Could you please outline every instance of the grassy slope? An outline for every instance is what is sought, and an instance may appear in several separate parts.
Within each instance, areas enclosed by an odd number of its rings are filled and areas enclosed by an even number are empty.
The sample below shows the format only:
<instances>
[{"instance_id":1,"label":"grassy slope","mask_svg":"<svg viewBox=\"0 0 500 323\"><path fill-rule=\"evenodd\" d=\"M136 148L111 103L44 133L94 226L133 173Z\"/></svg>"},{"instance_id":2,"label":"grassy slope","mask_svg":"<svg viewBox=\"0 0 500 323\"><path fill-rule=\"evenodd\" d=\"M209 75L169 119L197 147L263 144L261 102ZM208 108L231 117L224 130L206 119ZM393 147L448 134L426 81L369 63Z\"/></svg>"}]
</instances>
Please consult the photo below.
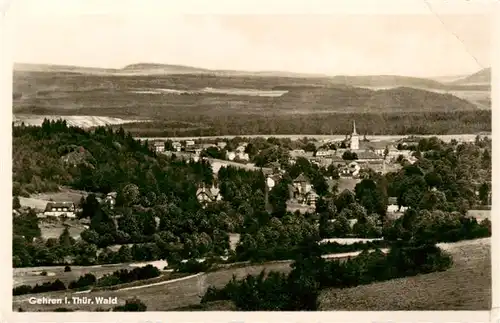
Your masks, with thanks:
<instances>
[{"instance_id":1,"label":"grassy slope","mask_svg":"<svg viewBox=\"0 0 500 323\"><path fill-rule=\"evenodd\" d=\"M320 297L321 310L443 310L489 310L491 306L491 273L490 238L470 241L463 241L445 249L453 256L454 264L452 268L446 271L376 283L341 290L337 289L331 289L323 291Z\"/></svg>"}]
</instances>

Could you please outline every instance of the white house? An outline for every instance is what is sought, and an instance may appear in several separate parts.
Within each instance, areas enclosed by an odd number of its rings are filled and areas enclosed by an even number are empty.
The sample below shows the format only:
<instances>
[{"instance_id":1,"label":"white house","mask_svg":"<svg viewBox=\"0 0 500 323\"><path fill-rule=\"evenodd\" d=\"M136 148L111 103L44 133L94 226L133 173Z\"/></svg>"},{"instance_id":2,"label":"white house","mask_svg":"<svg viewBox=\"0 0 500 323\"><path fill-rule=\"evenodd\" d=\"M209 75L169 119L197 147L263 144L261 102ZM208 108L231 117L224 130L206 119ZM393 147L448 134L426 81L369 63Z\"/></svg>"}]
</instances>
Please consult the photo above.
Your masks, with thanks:
<instances>
[{"instance_id":1,"label":"white house","mask_svg":"<svg viewBox=\"0 0 500 323\"><path fill-rule=\"evenodd\" d=\"M48 202L46 208L44 212L44 216L51 216L60 217L65 216L69 218L75 218L76 216L75 211L75 207L74 203L70 202Z\"/></svg>"},{"instance_id":2,"label":"white house","mask_svg":"<svg viewBox=\"0 0 500 323\"><path fill-rule=\"evenodd\" d=\"M164 142L158 141L156 142L154 142L154 148L155 152L160 153L165 151L165 146Z\"/></svg>"},{"instance_id":3,"label":"white house","mask_svg":"<svg viewBox=\"0 0 500 323\"><path fill-rule=\"evenodd\" d=\"M242 161L249 161L250 159L249 154L244 152L239 151L239 153L238 151L235 158L237 158Z\"/></svg>"},{"instance_id":4,"label":"white house","mask_svg":"<svg viewBox=\"0 0 500 323\"><path fill-rule=\"evenodd\" d=\"M312 185L308 177L303 174L300 174L293 182L293 186L295 187L299 194L305 194L309 193L312 189Z\"/></svg>"},{"instance_id":5,"label":"white house","mask_svg":"<svg viewBox=\"0 0 500 323\"><path fill-rule=\"evenodd\" d=\"M388 202L387 209L387 213L397 213L401 212L402 213L404 212L409 208L404 206L399 207L397 203L397 198L395 197L389 197Z\"/></svg>"},{"instance_id":6,"label":"white house","mask_svg":"<svg viewBox=\"0 0 500 323\"><path fill-rule=\"evenodd\" d=\"M223 141L217 143L217 147L220 149L224 149L227 145L227 143Z\"/></svg>"},{"instance_id":7,"label":"white house","mask_svg":"<svg viewBox=\"0 0 500 323\"><path fill-rule=\"evenodd\" d=\"M195 142L192 140L187 140L185 143L186 148L187 147L190 147L195 145Z\"/></svg>"},{"instance_id":8,"label":"white house","mask_svg":"<svg viewBox=\"0 0 500 323\"><path fill-rule=\"evenodd\" d=\"M182 147L181 143L179 142L173 142L172 145L173 151L175 151L180 152Z\"/></svg>"},{"instance_id":9,"label":"white house","mask_svg":"<svg viewBox=\"0 0 500 323\"><path fill-rule=\"evenodd\" d=\"M245 146L241 145L240 145L234 150L237 152L244 153L244 152L246 148Z\"/></svg>"},{"instance_id":10,"label":"white house","mask_svg":"<svg viewBox=\"0 0 500 323\"><path fill-rule=\"evenodd\" d=\"M231 161L235 159L236 157L236 153L231 151L227 151L229 152L226 152L226 159Z\"/></svg>"}]
</instances>

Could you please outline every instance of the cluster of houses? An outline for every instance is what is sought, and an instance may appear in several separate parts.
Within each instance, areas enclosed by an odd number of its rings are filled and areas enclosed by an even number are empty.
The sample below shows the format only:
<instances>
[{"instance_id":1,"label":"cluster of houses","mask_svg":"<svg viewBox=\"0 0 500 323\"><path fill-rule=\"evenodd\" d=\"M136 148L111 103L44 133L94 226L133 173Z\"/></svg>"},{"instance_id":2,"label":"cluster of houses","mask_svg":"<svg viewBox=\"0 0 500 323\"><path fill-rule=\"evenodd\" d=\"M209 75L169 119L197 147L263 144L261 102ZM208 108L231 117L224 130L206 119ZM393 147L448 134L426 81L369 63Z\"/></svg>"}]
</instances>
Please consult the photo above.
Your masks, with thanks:
<instances>
[{"instance_id":1,"label":"cluster of houses","mask_svg":"<svg viewBox=\"0 0 500 323\"><path fill-rule=\"evenodd\" d=\"M215 144L196 144L194 140L186 140L184 145L180 142L176 141L171 144L171 149L169 149L170 152L179 153L183 152L189 155L194 161L198 161L203 150L212 147L216 147L221 150L226 148L227 144L226 142L222 141ZM239 161L246 162L250 161L250 157L248 153L245 153L245 149L248 143L242 143L233 151L226 151L225 159L231 161ZM154 141L152 144L152 148L155 152L160 153L166 153L166 145L164 141Z\"/></svg>"},{"instance_id":2,"label":"cluster of houses","mask_svg":"<svg viewBox=\"0 0 500 323\"><path fill-rule=\"evenodd\" d=\"M311 162L321 166L335 165L339 171L340 177L359 178L362 169L369 168L381 173L387 173L388 164L394 166L396 160L401 156L412 164L415 160L411 150L396 149L393 142L361 140L357 132L355 122L353 122L353 131L341 143L328 141L317 142L317 149L315 153L301 149L291 150L289 163L293 164L300 157L307 159ZM314 208L318 195L314 190L310 180L302 173L289 185L290 201L295 204ZM182 143L174 140L169 147L169 152L184 154L195 161L200 160L202 150L211 147L216 147L221 150L227 148L227 142L221 141L215 144L198 144L193 140L187 140ZM68 202L49 202L42 216L65 216L69 218L75 218L77 210L75 204ZM219 188L215 185L211 187L200 186L196 193L197 199L203 204L218 201L222 199ZM233 150L226 152L225 159L230 162L234 161L246 163L250 161L250 156L245 151L248 144L243 142ZM266 173L267 177L266 193L272 188L282 175L282 171L278 168ZM158 153L166 153L166 145L164 141L157 140L151 142L151 148ZM112 208L115 203L117 193L113 192L99 200L106 203ZM343 159L345 152L356 154L356 158L352 160ZM389 204L388 212L401 212L399 208L394 211L396 203ZM331 143L344 148L329 149ZM411 142L400 142L400 146L415 144ZM218 171L214 170L215 176Z\"/></svg>"}]
</instances>

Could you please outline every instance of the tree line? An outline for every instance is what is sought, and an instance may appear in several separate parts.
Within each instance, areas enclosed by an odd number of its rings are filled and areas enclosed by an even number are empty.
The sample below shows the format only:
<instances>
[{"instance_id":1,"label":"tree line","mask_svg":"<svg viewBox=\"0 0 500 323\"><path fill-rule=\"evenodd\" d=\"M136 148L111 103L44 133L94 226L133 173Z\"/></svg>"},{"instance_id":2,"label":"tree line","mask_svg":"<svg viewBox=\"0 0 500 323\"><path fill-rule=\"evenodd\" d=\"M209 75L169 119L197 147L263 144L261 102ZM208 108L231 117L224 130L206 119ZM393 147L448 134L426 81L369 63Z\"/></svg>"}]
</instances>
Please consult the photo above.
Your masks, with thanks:
<instances>
[{"instance_id":1,"label":"tree line","mask_svg":"<svg viewBox=\"0 0 500 323\"><path fill-rule=\"evenodd\" d=\"M125 129L140 137L177 137L196 136L253 135L291 135L350 134L353 119L361 126L358 132L370 135L405 135L418 134L425 135L466 134L491 131L491 111L485 110L472 110L470 111L421 112L365 113L329 113L292 115L288 114L280 115L276 114L264 115L253 114L231 115L222 117L202 115L186 116L178 120L181 124L177 126L171 122L133 123L122 125ZM192 126L184 127L183 122L189 122Z\"/></svg>"}]
</instances>

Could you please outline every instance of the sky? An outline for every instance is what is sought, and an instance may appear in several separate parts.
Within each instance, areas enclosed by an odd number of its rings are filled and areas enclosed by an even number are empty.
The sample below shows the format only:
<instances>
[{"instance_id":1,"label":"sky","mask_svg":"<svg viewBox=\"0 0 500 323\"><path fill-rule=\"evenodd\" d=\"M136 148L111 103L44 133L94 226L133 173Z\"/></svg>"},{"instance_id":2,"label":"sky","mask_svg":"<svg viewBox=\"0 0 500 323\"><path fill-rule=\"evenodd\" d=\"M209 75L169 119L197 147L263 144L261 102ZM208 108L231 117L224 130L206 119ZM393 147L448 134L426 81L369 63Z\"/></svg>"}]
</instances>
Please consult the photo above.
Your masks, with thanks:
<instances>
[{"instance_id":1,"label":"sky","mask_svg":"<svg viewBox=\"0 0 500 323\"><path fill-rule=\"evenodd\" d=\"M137 63L159 63L185 65L213 69L228 69L254 71L283 71L340 75L396 74L420 77L470 74L490 65L491 18L487 5L469 14L441 11L423 2L415 3L415 10L406 10L404 14L364 11L321 10L306 14L289 13L284 10L246 14L213 10L191 9L166 10L159 2L151 1L139 7L137 2L124 0L120 2L108 0L105 7L92 0L74 1L70 7L62 2L47 0L44 6L13 4L9 10L13 38L12 56L14 62L71 65L91 67L118 68Z\"/></svg>"}]
</instances>

